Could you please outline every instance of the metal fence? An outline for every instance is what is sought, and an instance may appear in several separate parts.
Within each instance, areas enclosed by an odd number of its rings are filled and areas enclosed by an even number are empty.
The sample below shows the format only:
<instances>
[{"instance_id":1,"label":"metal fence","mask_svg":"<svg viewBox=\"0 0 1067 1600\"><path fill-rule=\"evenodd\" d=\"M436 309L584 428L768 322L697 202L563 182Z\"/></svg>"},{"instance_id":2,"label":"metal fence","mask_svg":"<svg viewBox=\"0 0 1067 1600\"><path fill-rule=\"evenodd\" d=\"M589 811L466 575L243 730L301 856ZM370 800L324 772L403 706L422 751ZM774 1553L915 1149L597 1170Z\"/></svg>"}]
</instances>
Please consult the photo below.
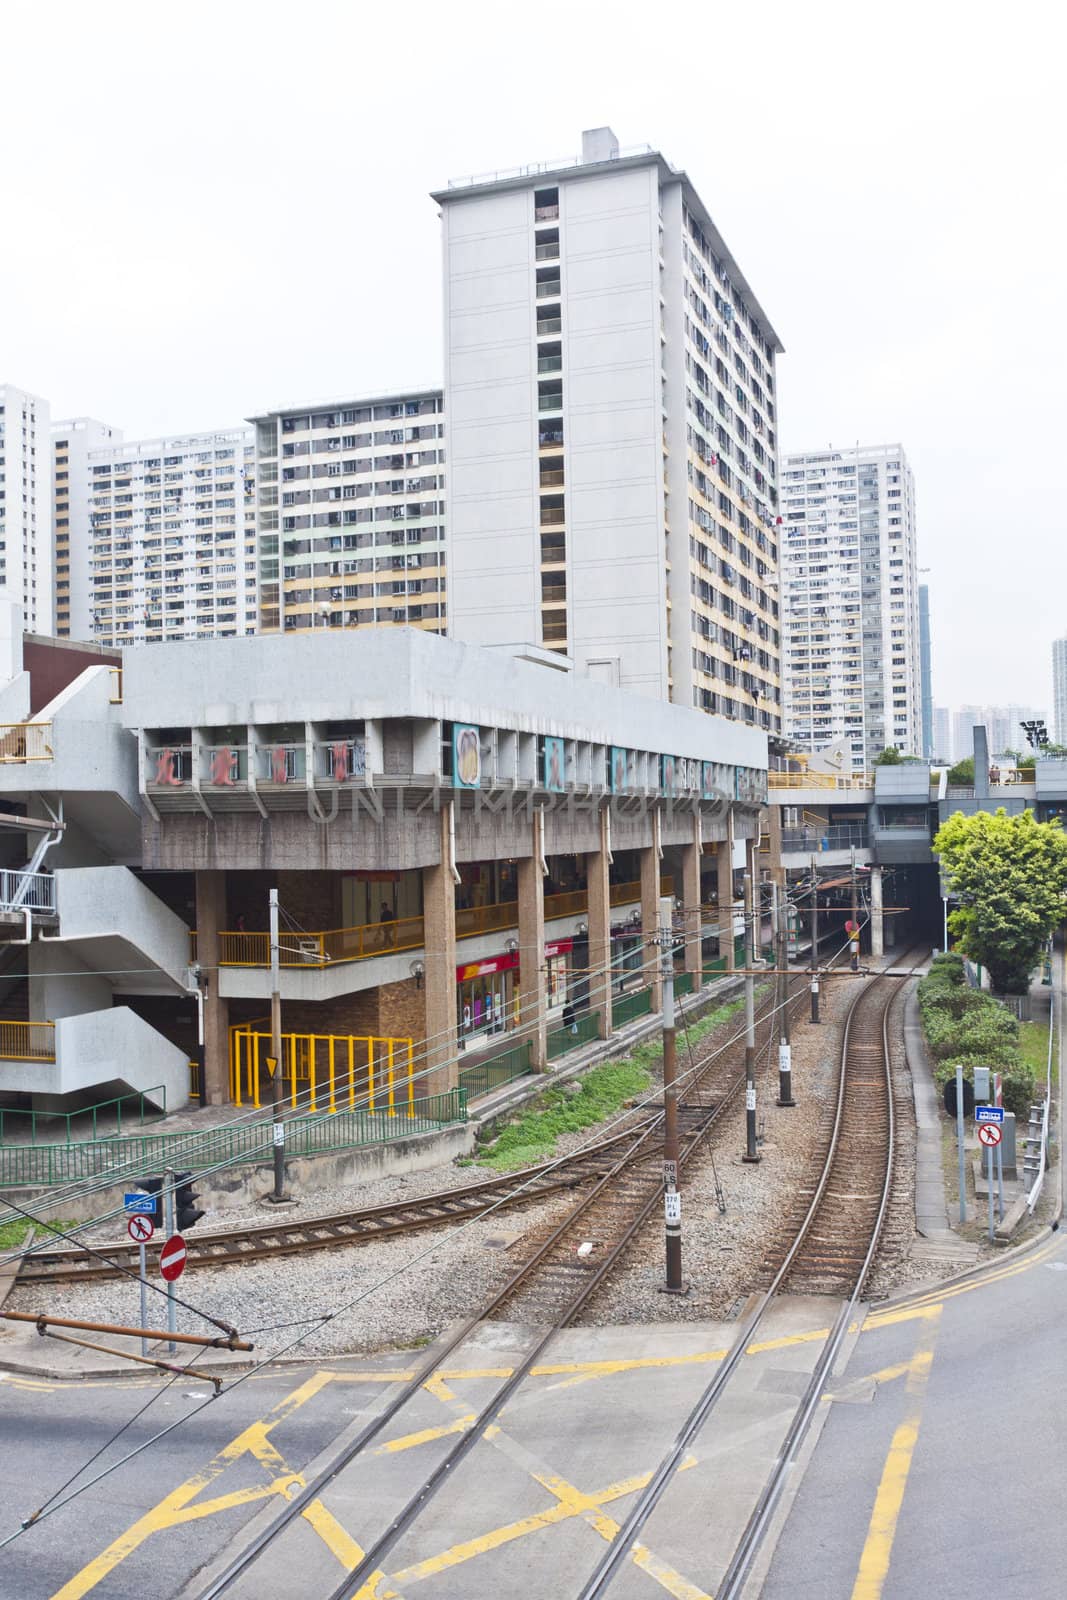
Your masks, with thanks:
<instances>
[{"instance_id":1,"label":"metal fence","mask_svg":"<svg viewBox=\"0 0 1067 1600\"><path fill-rule=\"evenodd\" d=\"M23 1110L0 1107L0 1145L11 1135L17 1140L28 1132L28 1143L36 1144L38 1125L65 1124L66 1143L73 1142L72 1123L88 1119L92 1129L91 1137L95 1140L104 1113L108 1113L107 1121L114 1120L116 1135L122 1135L123 1106L127 1104L126 1121L132 1120L143 1126L146 1114L163 1117L166 1113L166 1087L161 1085L146 1091L135 1091L94 1104L73 1112Z\"/></svg>"},{"instance_id":2,"label":"metal fence","mask_svg":"<svg viewBox=\"0 0 1067 1600\"><path fill-rule=\"evenodd\" d=\"M612 1020L616 1027L624 1025L642 1016L650 1014L652 1010L652 990L648 988L625 994L613 1000L612 1007Z\"/></svg>"},{"instance_id":3,"label":"metal fence","mask_svg":"<svg viewBox=\"0 0 1067 1600\"><path fill-rule=\"evenodd\" d=\"M530 1041L527 1040L484 1062L476 1062L459 1070L459 1087L465 1092L469 1100L477 1099L516 1079L527 1075L532 1071Z\"/></svg>"},{"instance_id":4,"label":"metal fence","mask_svg":"<svg viewBox=\"0 0 1067 1600\"><path fill-rule=\"evenodd\" d=\"M570 1026L551 1031L547 1037L547 1057L549 1061L557 1059L572 1050L599 1038L600 1012L587 1012L577 1016L574 1023Z\"/></svg>"},{"instance_id":5,"label":"metal fence","mask_svg":"<svg viewBox=\"0 0 1067 1600\"><path fill-rule=\"evenodd\" d=\"M40 1187L81 1181L114 1173L116 1182L172 1166L195 1171L219 1165L255 1163L269 1158L272 1147L271 1123L263 1121L253 1124L217 1127L192 1133L163 1133L60 1144L0 1146L0 1186ZM323 1152L391 1142L467 1120L467 1094L459 1087L443 1094L417 1099L409 1113L392 1116L386 1111L346 1110L322 1117L302 1116L286 1119L286 1157L291 1159Z\"/></svg>"}]
</instances>

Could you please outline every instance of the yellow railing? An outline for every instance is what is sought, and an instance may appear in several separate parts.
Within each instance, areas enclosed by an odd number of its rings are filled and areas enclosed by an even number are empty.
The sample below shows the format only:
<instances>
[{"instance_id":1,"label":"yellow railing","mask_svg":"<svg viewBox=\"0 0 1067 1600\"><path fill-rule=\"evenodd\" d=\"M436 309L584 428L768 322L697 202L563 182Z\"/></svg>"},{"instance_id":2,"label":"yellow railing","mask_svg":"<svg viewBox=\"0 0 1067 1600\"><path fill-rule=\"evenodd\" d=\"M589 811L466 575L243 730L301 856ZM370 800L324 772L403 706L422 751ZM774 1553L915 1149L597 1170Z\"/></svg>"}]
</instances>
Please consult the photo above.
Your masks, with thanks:
<instances>
[{"instance_id":1,"label":"yellow railing","mask_svg":"<svg viewBox=\"0 0 1067 1600\"><path fill-rule=\"evenodd\" d=\"M50 1062L55 1060L54 1024L50 1022L12 1021L0 1021L0 1059L11 1060L37 1060Z\"/></svg>"},{"instance_id":2,"label":"yellow railing","mask_svg":"<svg viewBox=\"0 0 1067 1600\"><path fill-rule=\"evenodd\" d=\"M11 724L0 724L0 762L20 764L35 761L45 761L53 759L51 741L52 722L26 722Z\"/></svg>"},{"instance_id":3,"label":"yellow railing","mask_svg":"<svg viewBox=\"0 0 1067 1600\"><path fill-rule=\"evenodd\" d=\"M284 930L280 937L280 966L291 968L352 962L424 947L425 941L424 918L416 916L327 931L299 933ZM265 968L270 966L270 939L267 931L226 930L219 933L219 965ZM456 936L458 940L518 927L518 901L456 909ZM544 899L545 921L587 912L588 895L585 889L547 895ZM610 904L619 905L641 900L640 881L611 885ZM673 877L660 877L660 893L673 894ZM197 960L197 932L190 929L190 960Z\"/></svg>"},{"instance_id":4,"label":"yellow railing","mask_svg":"<svg viewBox=\"0 0 1067 1600\"><path fill-rule=\"evenodd\" d=\"M788 772L770 771L767 776L770 789L817 789L844 790L873 788L873 775L866 773L851 773L835 774L810 771L804 772Z\"/></svg>"},{"instance_id":5,"label":"yellow railing","mask_svg":"<svg viewBox=\"0 0 1067 1600\"><path fill-rule=\"evenodd\" d=\"M414 1117L415 1081L413 1040L409 1038L333 1035L290 1032L282 1035L282 1074L291 1107L303 1102L314 1113L322 1096L330 1113L359 1106L370 1114L397 1115L399 1110ZM230 1087L233 1104L261 1106L261 1092L270 1095L267 1061L271 1048L271 1033L256 1023L230 1028Z\"/></svg>"}]
</instances>

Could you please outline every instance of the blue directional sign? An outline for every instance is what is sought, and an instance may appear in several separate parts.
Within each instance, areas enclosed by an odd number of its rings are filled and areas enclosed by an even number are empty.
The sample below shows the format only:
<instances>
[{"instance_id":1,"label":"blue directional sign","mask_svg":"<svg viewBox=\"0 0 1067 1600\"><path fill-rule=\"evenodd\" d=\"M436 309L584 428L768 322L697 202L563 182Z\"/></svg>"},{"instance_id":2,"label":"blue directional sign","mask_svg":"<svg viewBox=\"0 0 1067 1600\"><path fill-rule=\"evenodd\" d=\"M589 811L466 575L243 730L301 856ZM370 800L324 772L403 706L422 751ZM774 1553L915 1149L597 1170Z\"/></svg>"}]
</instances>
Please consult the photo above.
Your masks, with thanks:
<instances>
[{"instance_id":1,"label":"blue directional sign","mask_svg":"<svg viewBox=\"0 0 1067 1600\"><path fill-rule=\"evenodd\" d=\"M157 1200L155 1196L138 1192L124 1192L124 1211L131 1214L142 1213L155 1214Z\"/></svg>"},{"instance_id":2,"label":"blue directional sign","mask_svg":"<svg viewBox=\"0 0 1067 1600\"><path fill-rule=\"evenodd\" d=\"M975 1106L975 1123L1003 1123L1005 1114L1003 1107L987 1106Z\"/></svg>"}]
</instances>

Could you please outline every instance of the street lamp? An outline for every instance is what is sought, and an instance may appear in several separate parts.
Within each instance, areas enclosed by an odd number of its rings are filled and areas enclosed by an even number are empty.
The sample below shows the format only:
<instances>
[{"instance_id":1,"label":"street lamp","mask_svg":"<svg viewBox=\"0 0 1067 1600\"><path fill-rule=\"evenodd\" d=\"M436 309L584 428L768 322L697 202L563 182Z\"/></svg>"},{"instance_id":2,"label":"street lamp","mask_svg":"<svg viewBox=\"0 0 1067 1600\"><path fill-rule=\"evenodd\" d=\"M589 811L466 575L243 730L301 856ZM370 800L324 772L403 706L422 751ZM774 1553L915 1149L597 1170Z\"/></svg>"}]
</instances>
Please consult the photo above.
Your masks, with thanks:
<instances>
[{"instance_id":1,"label":"street lamp","mask_svg":"<svg viewBox=\"0 0 1067 1600\"><path fill-rule=\"evenodd\" d=\"M1020 725L1026 735L1028 743L1032 749L1036 750L1048 744L1048 735L1046 726L1043 720L1039 719L1021 721Z\"/></svg>"}]
</instances>

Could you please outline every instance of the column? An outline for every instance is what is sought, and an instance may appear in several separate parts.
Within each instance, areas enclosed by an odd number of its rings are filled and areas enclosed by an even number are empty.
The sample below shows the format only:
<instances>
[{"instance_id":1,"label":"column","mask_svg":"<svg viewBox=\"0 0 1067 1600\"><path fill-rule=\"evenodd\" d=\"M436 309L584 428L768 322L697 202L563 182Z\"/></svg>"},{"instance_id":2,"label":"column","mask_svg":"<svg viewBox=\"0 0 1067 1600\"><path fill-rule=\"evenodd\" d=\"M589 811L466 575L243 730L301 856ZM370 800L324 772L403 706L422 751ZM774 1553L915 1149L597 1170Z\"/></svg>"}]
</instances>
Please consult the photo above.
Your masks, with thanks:
<instances>
[{"instance_id":1,"label":"column","mask_svg":"<svg viewBox=\"0 0 1067 1600\"><path fill-rule=\"evenodd\" d=\"M760 962L762 954L762 903L760 891L759 852L759 840L756 836L745 841L745 871L750 887L749 903L746 909L747 942L753 962Z\"/></svg>"},{"instance_id":2,"label":"column","mask_svg":"<svg viewBox=\"0 0 1067 1600\"><path fill-rule=\"evenodd\" d=\"M872 866L870 876L871 916L871 957L880 957L884 955L883 881L881 866Z\"/></svg>"},{"instance_id":3,"label":"column","mask_svg":"<svg viewBox=\"0 0 1067 1600\"><path fill-rule=\"evenodd\" d=\"M222 871L196 871L195 878L197 933L197 959L204 979L204 1056L201 1087L201 1105L220 1105L230 1102L230 1052L228 1018L228 1003L219 993L219 931L224 926L226 910L225 875Z\"/></svg>"},{"instance_id":4,"label":"column","mask_svg":"<svg viewBox=\"0 0 1067 1600\"><path fill-rule=\"evenodd\" d=\"M585 862L587 880L589 975L590 1010L599 1014L598 1036L607 1039L612 1033L611 913L610 909L609 870L606 829L606 811L599 815L600 850L586 853Z\"/></svg>"},{"instance_id":5,"label":"column","mask_svg":"<svg viewBox=\"0 0 1067 1600\"><path fill-rule=\"evenodd\" d=\"M656 845L640 850L641 924L644 944L643 967L644 982L651 987L653 1012L660 1012L662 1005L661 957L658 947L654 942L659 923L660 869Z\"/></svg>"},{"instance_id":6,"label":"column","mask_svg":"<svg viewBox=\"0 0 1067 1600\"><path fill-rule=\"evenodd\" d=\"M544 1071L547 1065L546 1044L546 1019L547 1003L545 957L544 898L538 825L535 821L531 826L531 854L518 860L517 869L519 965L518 997L520 1022L517 1036L529 1041L531 1065L535 1071Z\"/></svg>"},{"instance_id":7,"label":"column","mask_svg":"<svg viewBox=\"0 0 1067 1600\"><path fill-rule=\"evenodd\" d=\"M719 952L726 957L726 971L732 972L735 968L733 932L733 814L731 809L727 811L726 828L726 838L717 845L717 882L719 937Z\"/></svg>"},{"instance_id":8,"label":"column","mask_svg":"<svg viewBox=\"0 0 1067 1600\"><path fill-rule=\"evenodd\" d=\"M455 882L452 872L451 802L447 802L442 809L439 863L423 868L425 1022L426 1034L423 1059L415 1065L425 1075L418 1081L417 1092L427 1095L445 1092L458 1084L458 1062L456 1038L456 953Z\"/></svg>"},{"instance_id":9,"label":"column","mask_svg":"<svg viewBox=\"0 0 1067 1600\"><path fill-rule=\"evenodd\" d=\"M682 897L685 910L684 926L686 939L684 957L685 971L693 975L695 989L700 988L702 979L701 902L701 826L699 817L693 817L693 842L682 846Z\"/></svg>"}]
</instances>

